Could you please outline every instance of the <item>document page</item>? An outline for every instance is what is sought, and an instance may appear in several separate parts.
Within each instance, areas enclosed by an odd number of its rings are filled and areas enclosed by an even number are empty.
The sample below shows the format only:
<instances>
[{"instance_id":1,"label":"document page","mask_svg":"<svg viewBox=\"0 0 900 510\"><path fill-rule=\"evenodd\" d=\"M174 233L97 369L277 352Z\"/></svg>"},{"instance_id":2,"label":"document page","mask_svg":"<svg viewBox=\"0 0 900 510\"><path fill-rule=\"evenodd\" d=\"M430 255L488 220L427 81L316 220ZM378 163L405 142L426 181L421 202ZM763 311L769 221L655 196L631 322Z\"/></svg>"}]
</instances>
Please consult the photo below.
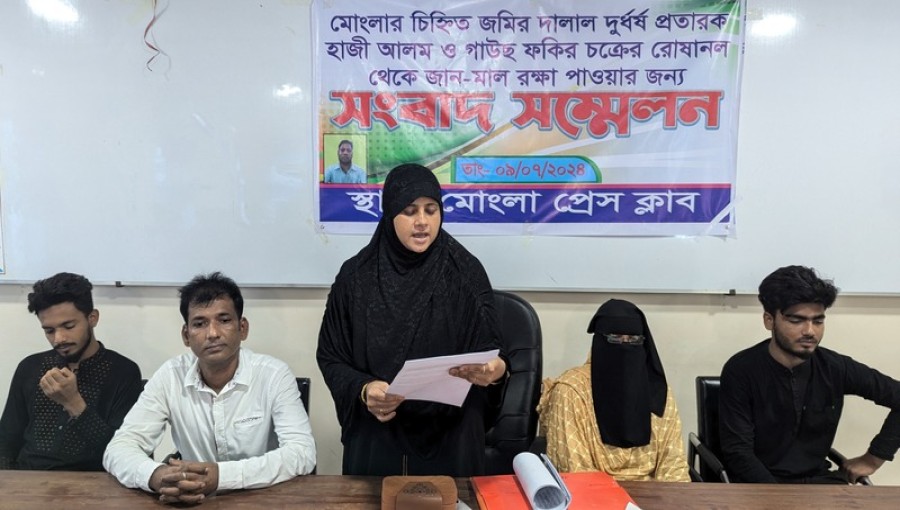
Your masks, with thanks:
<instances>
[{"instance_id":1,"label":"document page","mask_svg":"<svg viewBox=\"0 0 900 510\"><path fill-rule=\"evenodd\" d=\"M387 393L400 395L410 400L424 400L457 406L461 406L467 395L471 384L467 380L449 375L449 369L455 367L466 364L477 364L486 363L498 356L500 350L496 349L490 351L438 357L407 360L404 365L389 386Z\"/></svg>"}]
</instances>

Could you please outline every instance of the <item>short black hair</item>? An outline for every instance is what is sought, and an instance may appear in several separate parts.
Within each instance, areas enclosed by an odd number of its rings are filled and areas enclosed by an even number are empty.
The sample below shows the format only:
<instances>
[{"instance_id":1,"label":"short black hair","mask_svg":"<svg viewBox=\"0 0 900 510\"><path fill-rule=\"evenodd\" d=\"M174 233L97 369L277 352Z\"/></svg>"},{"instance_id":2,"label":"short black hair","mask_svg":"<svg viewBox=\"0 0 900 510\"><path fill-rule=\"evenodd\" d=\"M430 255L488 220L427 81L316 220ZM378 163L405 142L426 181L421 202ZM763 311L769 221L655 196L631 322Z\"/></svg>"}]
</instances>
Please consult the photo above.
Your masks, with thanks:
<instances>
[{"instance_id":1,"label":"short black hair","mask_svg":"<svg viewBox=\"0 0 900 510\"><path fill-rule=\"evenodd\" d=\"M351 140L347 139L344 139L340 141L338 145L338 150L340 150L340 148L342 145L349 144L352 150L354 144L353 143Z\"/></svg>"},{"instance_id":2,"label":"short black hair","mask_svg":"<svg viewBox=\"0 0 900 510\"><path fill-rule=\"evenodd\" d=\"M838 294L838 288L834 286L833 281L820 278L813 268L796 265L792 265L779 268L764 279L760 284L758 298L765 311L774 316L776 312L783 311L800 303L813 303L823 305L826 309L832 306Z\"/></svg>"},{"instance_id":3,"label":"short black hair","mask_svg":"<svg viewBox=\"0 0 900 510\"><path fill-rule=\"evenodd\" d=\"M188 283L179 289L180 301L180 311L186 324L188 320L188 309L190 305L207 305L220 298L227 296L233 301L238 317L242 317L243 307L243 298L239 287L232 279L217 271L206 275L197 275Z\"/></svg>"},{"instance_id":4,"label":"short black hair","mask_svg":"<svg viewBox=\"0 0 900 510\"><path fill-rule=\"evenodd\" d=\"M37 282L33 286L33 291L27 295L29 313L37 314L50 307L63 303L71 302L81 312L86 316L90 314L94 308L92 297L92 284L88 279L81 275L66 272L62 272Z\"/></svg>"}]
</instances>

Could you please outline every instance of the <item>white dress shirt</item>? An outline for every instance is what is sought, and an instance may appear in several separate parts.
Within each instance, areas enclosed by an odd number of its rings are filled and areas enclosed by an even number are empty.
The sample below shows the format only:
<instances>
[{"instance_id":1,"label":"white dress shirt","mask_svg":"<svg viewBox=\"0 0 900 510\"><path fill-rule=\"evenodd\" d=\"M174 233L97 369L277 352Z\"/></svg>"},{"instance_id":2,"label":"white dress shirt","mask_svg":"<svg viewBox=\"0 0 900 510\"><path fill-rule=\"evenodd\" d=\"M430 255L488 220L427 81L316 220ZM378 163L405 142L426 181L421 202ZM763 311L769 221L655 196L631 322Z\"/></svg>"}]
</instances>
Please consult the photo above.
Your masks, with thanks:
<instances>
[{"instance_id":1,"label":"white dress shirt","mask_svg":"<svg viewBox=\"0 0 900 510\"><path fill-rule=\"evenodd\" d=\"M189 352L168 360L153 376L106 448L102 465L125 486L150 491L149 482L153 471L162 464L149 457L160 444L168 422L172 428L173 443L185 461L219 463L219 490L259 488L269 486L312 471L316 463L316 452L308 417L301 401L295 378L285 362L241 347L238 365L233 378L217 394L202 381L196 356Z\"/></svg>"}]
</instances>

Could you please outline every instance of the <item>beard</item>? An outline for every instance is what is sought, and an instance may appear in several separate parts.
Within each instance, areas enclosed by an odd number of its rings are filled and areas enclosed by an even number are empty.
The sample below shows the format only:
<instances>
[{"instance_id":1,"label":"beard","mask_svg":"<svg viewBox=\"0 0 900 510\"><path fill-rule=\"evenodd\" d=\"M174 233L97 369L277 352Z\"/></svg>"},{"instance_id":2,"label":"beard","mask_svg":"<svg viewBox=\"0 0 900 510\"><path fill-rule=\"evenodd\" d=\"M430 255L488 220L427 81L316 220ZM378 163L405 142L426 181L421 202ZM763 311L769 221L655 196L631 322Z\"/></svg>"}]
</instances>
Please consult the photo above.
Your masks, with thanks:
<instances>
[{"instance_id":1,"label":"beard","mask_svg":"<svg viewBox=\"0 0 900 510\"><path fill-rule=\"evenodd\" d=\"M89 328L86 334L86 338L82 346L76 351L67 355L63 355L63 359L68 363L78 363L83 355L90 346L94 339L93 327L89 327Z\"/></svg>"},{"instance_id":2,"label":"beard","mask_svg":"<svg viewBox=\"0 0 900 510\"><path fill-rule=\"evenodd\" d=\"M773 330L772 335L778 348L786 353L803 360L807 360L812 357L813 353L815 352L815 348L808 350L796 350L792 348L791 342L775 330Z\"/></svg>"}]
</instances>

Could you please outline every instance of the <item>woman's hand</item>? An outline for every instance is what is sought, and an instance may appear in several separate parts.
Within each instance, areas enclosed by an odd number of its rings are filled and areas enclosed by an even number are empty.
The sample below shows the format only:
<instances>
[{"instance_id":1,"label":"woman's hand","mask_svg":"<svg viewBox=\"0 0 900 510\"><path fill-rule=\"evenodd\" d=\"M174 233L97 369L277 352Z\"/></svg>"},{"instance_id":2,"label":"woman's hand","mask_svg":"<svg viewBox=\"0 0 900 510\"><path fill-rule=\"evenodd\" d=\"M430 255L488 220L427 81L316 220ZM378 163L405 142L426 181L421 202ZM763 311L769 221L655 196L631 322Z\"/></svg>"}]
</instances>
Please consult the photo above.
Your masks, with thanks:
<instances>
[{"instance_id":1,"label":"woman's hand","mask_svg":"<svg viewBox=\"0 0 900 510\"><path fill-rule=\"evenodd\" d=\"M389 385L387 382L375 380L367 383L365 390L365 401L368 411L382 423L388 422L396 416L396 408L403 402L404 397L387 393Z\"/></svg>"},{"instance_id":2,"label":"woman's hand","mask_svg":"<svg viewBox=\"0 0 900 510\"><path fill-rule=\"evenodd\" d=\"M499 357L497 357L484 364L465 364L450 369L450 375L464 379L475 385L482 386L486 386L495 382L502 378L506 372L506 363Z\"/></svg>"}]
</instances>

